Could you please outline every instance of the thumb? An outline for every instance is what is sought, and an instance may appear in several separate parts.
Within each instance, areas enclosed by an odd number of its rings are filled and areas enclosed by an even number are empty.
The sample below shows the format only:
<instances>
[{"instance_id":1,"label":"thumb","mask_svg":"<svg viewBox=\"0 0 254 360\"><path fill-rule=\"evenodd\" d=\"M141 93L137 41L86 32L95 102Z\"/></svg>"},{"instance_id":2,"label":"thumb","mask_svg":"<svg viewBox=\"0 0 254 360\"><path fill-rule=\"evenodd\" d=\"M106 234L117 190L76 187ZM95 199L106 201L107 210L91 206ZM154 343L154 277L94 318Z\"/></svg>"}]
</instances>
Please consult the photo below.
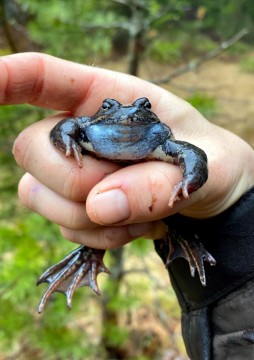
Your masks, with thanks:
<instances>
[{"instance_id":1,"label":"thumb","mask_svg":"<svg viewBox=\"0 0 254 360\"><path fill-rule=\"evenodd\" d=\"M152 221L166 217L178 211L191 201L191 199L182 199L174 205L173 209L169 208L168 204L170 195L174 186L181 180L182 176L180 168L174 165L162 162L156 162L152 161L150 162L136 164L122 168L105 178L92 189L88 196L86 204L87 214L92 221L101 225L126 224Z\"/></svg>"}]
</instances>

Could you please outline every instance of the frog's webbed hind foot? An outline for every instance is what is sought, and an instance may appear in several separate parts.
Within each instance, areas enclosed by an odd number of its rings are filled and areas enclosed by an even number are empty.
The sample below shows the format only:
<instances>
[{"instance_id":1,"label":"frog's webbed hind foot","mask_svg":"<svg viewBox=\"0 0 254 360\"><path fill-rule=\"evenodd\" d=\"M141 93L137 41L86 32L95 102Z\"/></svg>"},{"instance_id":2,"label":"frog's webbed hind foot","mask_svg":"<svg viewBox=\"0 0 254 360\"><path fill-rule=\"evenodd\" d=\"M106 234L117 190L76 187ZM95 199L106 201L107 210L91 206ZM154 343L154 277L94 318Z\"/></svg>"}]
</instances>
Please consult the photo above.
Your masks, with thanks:
<instances>
[{"instance_id":1,"label":"frog's webbed hind foot","mask_svg":"<svg viewBox=\"0 0 254 360\"><path fill-rule=\"evenodd\" d=\"M103 262L104 250L95 249L84 246L80 246L69 254L61 261L48 269L41 275L37 282L37 285L46 282L50 284L43 296L38 307L38 312L41 313L52 294L57 291L65 294L67 299L67 306L71 309L73 295L78 288L82 286L89 286L93 291L99 295L100 291L97 282L97 275L101 272L109 273L109 270L105 266Z\"/></svg>"},{"instance_id":2,"label":"frog's webbed hind foot","mask_svg":"<svg viewBox=\"0 0 254 360\"><path fill-rule=\"evenodd\" d=\"M206 286L206 278L204 265L204 261L208 262L210 266L216 265L216 261L210 253L205 249L203 245L198 239L186 240L177 234L171 238L168 234L167 238L169 239L170 251L166 262L166 266L170 265L170 264L175 258L182 257L188 261L190 269L191 276L194 277L197 269L202 286Z\"/></svg>"}]
</instances>

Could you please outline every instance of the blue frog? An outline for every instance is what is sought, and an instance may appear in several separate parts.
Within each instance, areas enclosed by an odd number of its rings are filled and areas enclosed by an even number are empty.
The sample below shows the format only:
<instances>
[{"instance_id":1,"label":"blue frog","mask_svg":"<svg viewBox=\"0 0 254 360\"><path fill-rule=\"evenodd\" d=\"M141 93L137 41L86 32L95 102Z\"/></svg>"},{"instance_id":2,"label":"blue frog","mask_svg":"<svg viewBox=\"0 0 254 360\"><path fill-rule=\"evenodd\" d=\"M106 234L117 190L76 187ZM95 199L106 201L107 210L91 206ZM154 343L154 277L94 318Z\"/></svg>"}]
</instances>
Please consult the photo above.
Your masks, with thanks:
<instances>
[{"instance_id":1,"label":"blue frog","mask_svg":"<svg viewBox=\"0 0 254 360\"><path fill-rule=\"evenodd\" d=\"M181 196L188 198L191 193L199 189L206 182L208 177L207 156L203 150L185 141L175 140L172 131L166 124L162 123L155 113L151 111L151 102L144 97L136 100L130 105L124 105L114 99L105 99L100 108L93 116L70 117L62 120L51 131L50 138L55 147L64 152L67 157L74 156L79 166L83 166L83 154L87 154L97 157L128 164L153 160L169 162L179 166L183 173L183 178L174 188L169 198L169 206L172 207L175 201ZM84 246L80 246L61 261L44 272L39 279L37 284L46 282L50 284L42 298L38 308L38 313L42 311L49 297L56 291L63 292L67 298L67 305L71 308L72 298L77 288L88 285L98 294L100 293L97 282L97 275L101 272L109 272L103 262L104 250L95 249ZM168 266L175 257L180 256L188 260L192 277L198 271L202 285L206 285L205 271L203 261L207 261L211 265L215 265L215 260L204 248L202 244L197 241L187 241L174 233L174 240L167 233L166 237L172 246L166 265ZM176 247L173 241L180 247L181 251L174 251Z\"/></svg>"}]
</instances>

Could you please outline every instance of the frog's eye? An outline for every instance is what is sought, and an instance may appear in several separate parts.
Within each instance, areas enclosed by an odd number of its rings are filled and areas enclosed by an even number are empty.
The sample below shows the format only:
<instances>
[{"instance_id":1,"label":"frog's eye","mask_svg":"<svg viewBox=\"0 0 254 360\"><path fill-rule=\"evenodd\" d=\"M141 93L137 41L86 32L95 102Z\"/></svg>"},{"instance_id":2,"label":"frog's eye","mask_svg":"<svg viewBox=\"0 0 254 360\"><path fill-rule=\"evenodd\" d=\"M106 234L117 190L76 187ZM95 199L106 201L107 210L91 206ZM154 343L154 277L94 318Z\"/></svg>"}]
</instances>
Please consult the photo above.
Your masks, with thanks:
<instances>
[{"instance_id":1,"label":"frog's eye","mask_svg":"<svg viewBox=\"0 0 254 360\"><path fill-rule=\"evenodd\" d=\"M110 109L114 104L115 106L116 101L112 99L108 99L104 100L101 107L103 110L107 110Z\"/></svg>"},{"instance_id":2,"label":"frog's eye","mask_svg":"<svg viewBox=\"0 0 254 360\"><path fill-rule=\"evenodd\" d=\"M133 106L141 107L141 106L146 109L149 110L150 110L152 106L151 105L150 101L145 97L144 98L140 98L136 100L133 104Z\"/></svg>"},{"instance_id":3,"label":"frog's eye","mask_svg":"<svg viewBox=\"0 0 254 360\"><path fill-rule=\"evenodd\" d=\"M151 109L151 104L148 100L144 103L144 107L147 109Z\"/></svg>"},{"instance_id":4,"label":"frog's eye","mask_svg":"<svg viewBox=\"0 0 254 360\"><path fill-rule=\"evenodd\" d=\"M102 105L102 109L105 110L109 109L109 108L113 106L108 102L105 101Z\"/></svg>"}]
</instances>

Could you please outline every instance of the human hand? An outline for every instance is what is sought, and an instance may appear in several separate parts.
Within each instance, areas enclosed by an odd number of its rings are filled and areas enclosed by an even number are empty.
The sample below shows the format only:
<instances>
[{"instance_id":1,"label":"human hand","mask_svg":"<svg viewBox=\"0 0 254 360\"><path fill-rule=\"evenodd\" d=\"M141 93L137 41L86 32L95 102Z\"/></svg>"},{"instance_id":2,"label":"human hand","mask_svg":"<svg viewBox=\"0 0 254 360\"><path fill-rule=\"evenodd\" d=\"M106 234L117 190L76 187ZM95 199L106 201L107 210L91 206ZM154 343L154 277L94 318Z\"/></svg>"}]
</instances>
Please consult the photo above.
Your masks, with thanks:
<instances>
[{"instance_id":1,"label":"human hand","mask_svg":"<svg viewBox=\"0 0 254 360\"><path fill-rule=\"evenodd\" d=\"M143 234L154 239L160 237L165 230L158 220L178 212L197 218L209 217L221 212L230 206L249 188L254 184L254 152L247 144L236 136L208 122L193 108L187 103L159 87L130 76L76 64L41 54L31 54L27 53L4 57L0 61L2 78L0 93L0 104L29 103L35 105L65 112L48 118L24 130L15 142L14 155L19 165L28 172L20 181L19 196L25 205L60 225L64 236L73 241L97 248L110 248L120 246ZM182 199L174 205L173 209L168 208L168 200L173 187L180 179L182 175L178 167L162 162L150 162L137 164L122 168L117 164L85 156L84 166L81 170L73 159L67 159L49 143L49 132L59 120L71 114L78 115L91 115L97 110L104 98L109 97L114 98L123 103L132 103L137 97L149 97L152 104L152 109L162 121L171 127L176 139L190 142L202 148L208 154L209 178L205 185L188 199ZM148 210L153 196L156 200L153 204L153 212Z\"/></svg>"}]
</instances>

